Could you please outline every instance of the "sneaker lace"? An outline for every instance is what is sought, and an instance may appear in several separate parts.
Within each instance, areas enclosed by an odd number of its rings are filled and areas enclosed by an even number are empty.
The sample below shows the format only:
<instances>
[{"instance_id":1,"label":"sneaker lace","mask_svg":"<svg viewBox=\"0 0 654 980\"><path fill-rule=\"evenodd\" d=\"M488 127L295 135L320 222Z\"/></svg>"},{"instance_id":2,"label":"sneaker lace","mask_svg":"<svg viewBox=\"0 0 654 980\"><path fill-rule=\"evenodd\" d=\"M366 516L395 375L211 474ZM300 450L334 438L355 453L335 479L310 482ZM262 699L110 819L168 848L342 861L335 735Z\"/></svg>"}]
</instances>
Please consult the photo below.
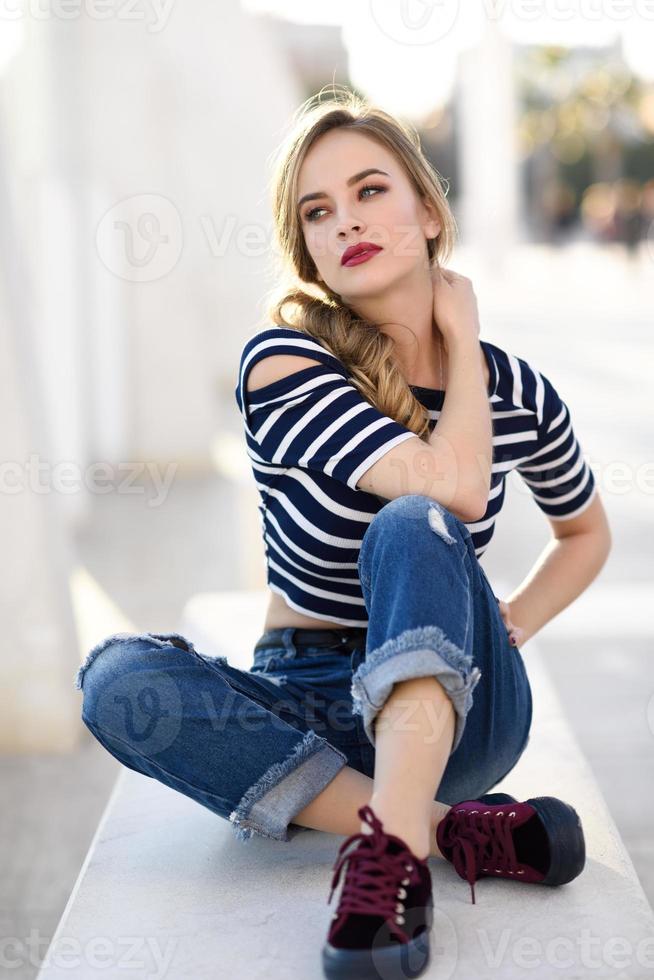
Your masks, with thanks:
<instances>
[{"instance_id":1,"label":"sneaker lace","mask_svg":"<svg viewBox=\"0 0 654 980\"><path fill-rule=\"evenodd\" d=\"M448 815L445 844L452 847L452 864L459 875L471 885L472 903L475 903L474 884L481 872L489 869L510 874L516 873L519 867L512 835L511 821L512 817L509 812L497 811L458 811L454 808Z\"/></svg>"},{"instance_id":2,"label":"sneaker lace","mask_svg":"<svg viewBox=\"0 0 654 980\"><path fill-rule=\"evenodd\" d=\"M398 879L404 885L417 884L421 878L408 849L391 855L386 848L388 839L372 811L363 818L375 827L373 834L362 832L350 836L340 847L334 869L328 903L330 903L341 876L341 871L347 862L348 866L338 906L338 914L350 913L381 916L388 924L390 929L404 942L409 942L409 937L395 921L396 915L404 909L398 902ZM350 845L358 845L354 850L348 850Z\"/></svg>"}]
</instances>

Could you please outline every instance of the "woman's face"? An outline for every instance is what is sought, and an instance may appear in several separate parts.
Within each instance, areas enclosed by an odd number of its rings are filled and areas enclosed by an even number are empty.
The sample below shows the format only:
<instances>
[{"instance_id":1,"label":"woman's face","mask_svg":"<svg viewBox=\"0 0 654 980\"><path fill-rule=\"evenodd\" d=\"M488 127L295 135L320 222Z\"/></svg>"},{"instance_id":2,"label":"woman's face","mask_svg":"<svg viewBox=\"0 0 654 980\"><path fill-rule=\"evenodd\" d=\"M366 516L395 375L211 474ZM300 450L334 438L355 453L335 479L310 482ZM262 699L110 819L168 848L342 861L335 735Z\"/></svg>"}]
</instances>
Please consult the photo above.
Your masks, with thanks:
<instances>
[{"instance_id":1,"label":"woman's face","mask_svg":"<svg viewBox=\"0 0 654 980\"><path fill-rule=\"evenodd\" d=\"M334 129L321 136L312 147L300 168L297 198L299 218L306 245L321 279L346 302L381 294L396 285L401 279L414 277L417 269L429 270L426 239L435 237L441 229L434 208L423 205L395 155L366 135L343 129ZM342 264L341 259L347 247L366 241L382 248L366 261L351 265ZM377 172L352 180L356 176L373 169ZM302 200L306 195L311 195L311 200Z\"/></svg>"}]
</instances>

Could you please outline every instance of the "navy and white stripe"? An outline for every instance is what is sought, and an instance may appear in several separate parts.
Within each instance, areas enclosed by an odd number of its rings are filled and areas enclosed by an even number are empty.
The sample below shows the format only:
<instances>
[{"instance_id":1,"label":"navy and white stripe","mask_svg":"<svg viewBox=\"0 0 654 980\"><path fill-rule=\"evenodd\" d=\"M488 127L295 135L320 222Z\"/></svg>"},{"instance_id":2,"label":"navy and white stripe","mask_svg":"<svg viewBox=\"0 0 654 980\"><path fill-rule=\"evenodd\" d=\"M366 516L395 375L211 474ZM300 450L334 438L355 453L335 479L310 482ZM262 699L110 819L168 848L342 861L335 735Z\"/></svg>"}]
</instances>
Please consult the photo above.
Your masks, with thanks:
<instances>
[{"instance_id":1,"label":"navy and white stripe","mask_svg":"<svg viewBox=\"0 0 654 980\"><path fill-rule=\"evenodd\" d=\"M261 499L259 513L265 548L268 586L292 608L308 616L353 626L367 626L368 618L358 578L357 563L361 542L369 522L387 501L356 488L357 480L378 458L415 433L380 412L362 397L350 380L344 365L315 339L293 328L272 326L248 339L242 351L235 397L244 422L247 451ZM574 517L589 506L597 487L573 431L570 413L548 378L527 362L486 341L480 340L491 375L488 390L493 422L493 462L490 494L484 518L467 524L478 559L485 553L504 500L506 474L516 468L541 510L554 520ZM321 361L249 394L245 390L249 370L262 358L275 354L295 354ZM444 400L444 392L412 385L412 391L429 412L431 431L437 423Z\"/></svg>"}]
</instances>

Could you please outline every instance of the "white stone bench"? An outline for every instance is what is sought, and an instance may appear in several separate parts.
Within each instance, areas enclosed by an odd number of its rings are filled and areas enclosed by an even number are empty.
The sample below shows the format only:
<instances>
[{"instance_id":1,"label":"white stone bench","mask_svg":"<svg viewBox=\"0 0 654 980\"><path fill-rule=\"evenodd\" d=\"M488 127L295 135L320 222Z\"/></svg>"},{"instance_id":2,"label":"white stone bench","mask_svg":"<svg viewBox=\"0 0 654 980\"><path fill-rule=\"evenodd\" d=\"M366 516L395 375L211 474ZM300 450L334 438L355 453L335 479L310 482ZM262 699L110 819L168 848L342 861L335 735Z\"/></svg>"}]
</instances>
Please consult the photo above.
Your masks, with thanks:
<instances>
[{"instance_id":1,"label":"white stone bench","mask_svg":"<svg viewBox=\"0 0 654 980\"><path fill-rule=\"evenodd\" d=\"M284 843L255 837L239 843L227 822L155 780L123 767L38 977L42 980L116 976L246 980L320 980L320 951L337 898L327 905L332 865L342 837L309 830ZM534 639L523 651L534 693L534 719L529 746L515 768L496 788L521 799L537 795L555 795L572 803L581 817L587 844L587 863L580 877L557 889L505 880L481 879L476 886L477 904L471 904L470 889L449 864L432 858L435 909L429 977L462 980L477 978L642 978L654 975L654 915L588 765L563 714ZM179 629L205 654L227 656L231 664L248 668L263 619L265 592L202 594L188 603Z\"/></svg>"}]
</instances>

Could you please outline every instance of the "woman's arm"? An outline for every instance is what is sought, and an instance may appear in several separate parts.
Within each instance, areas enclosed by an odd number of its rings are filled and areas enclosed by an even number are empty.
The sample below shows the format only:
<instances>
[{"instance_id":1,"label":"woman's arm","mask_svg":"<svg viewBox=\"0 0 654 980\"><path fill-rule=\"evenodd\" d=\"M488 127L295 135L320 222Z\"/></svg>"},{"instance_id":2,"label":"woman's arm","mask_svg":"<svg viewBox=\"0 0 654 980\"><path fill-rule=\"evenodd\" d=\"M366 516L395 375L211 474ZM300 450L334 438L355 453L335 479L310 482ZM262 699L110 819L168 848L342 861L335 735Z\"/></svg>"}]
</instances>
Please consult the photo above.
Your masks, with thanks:
<instances>
[{"instance_id":1,"label":"woman's arm","mask_svg":"<svg viewBox=\"0 0 654 980\"><path fill-rule=\"evenodd\" d=\"M450 340L448 347L448 384L443 406L438 422L430 436L429 443L435 447L453 447L456 458L459 477L459 488L463 498L474 501L472 520L480 520L486 512L490 488L492 464L493 436L490 403L479 355L480 347L479 340L466 336Z\"/></svg>"},{"instance_id":2,"label":"woman's arm","mask_svg":"<svg viewBox=\"0 0 654 980\"><path fill-rule=\"evenodd\" d=\"M463 498L472 501L472 508L478 515L473 520L481 519L486 510L490 491L493 451L493 434L491 410L480 354L478 308L471 280L448 269L433 269L434 319L443 336L448 358L448 376L446 396L438 422L430 436L430 443L435 447L451 446L455 453L459 477L459 492Z\"/></svg>"},{"instance_id":3,"label":"woman's arm","mask_svg":"<svg viewBox=\"0 0 654 980\"><path fill-rule=\"evenodd\" d=\"M504 603L500 600L500 610L510 635L515 634L517 646L521 646L549 621L574 601L593 581L603 566L611 550L612 542L610 531L599 495L595 495L593 502L576 521L583 522L588 529L572 533L563 526L574 521L556 522L556 536L549 541L526 578Z\"/></svg>"}]
</instances>

